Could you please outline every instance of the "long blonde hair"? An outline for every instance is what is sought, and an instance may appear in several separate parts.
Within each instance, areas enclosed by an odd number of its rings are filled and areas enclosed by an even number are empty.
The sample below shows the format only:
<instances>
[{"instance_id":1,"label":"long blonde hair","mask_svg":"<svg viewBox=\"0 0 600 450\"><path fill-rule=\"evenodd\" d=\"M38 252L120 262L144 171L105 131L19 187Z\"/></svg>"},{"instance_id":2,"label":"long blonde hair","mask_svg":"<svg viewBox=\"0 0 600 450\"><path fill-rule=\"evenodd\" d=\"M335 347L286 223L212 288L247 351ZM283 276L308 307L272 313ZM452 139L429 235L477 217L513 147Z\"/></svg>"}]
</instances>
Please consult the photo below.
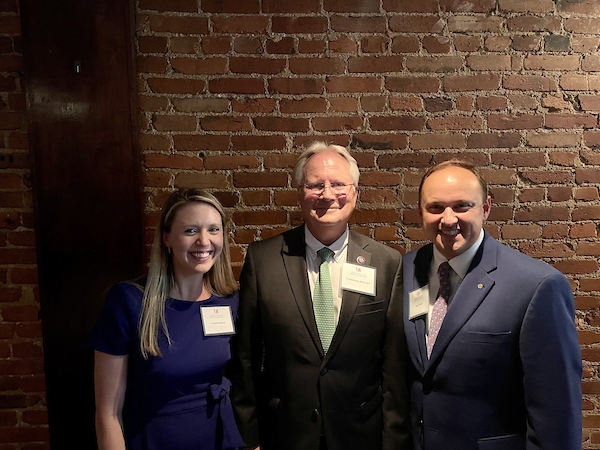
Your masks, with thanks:
<instances>
[{"instance_id":1,"label":"long blonde hair","mask_svg":"<svg viewBox=\"0 0 600 450\"><path fill-rule=\"evenodd\" d=\"M172 257L163 241L163 233L169 233L177 214L182 207L193 202L205 203L215 208L221 216L223 235L223 250L213 266L205 276L204 281L209 291L216 295L223 297L231 295L238 287L231 268L230 255L225 213L221 204L212 194L196 188L183 188L174 192L167 200L163 208L160 224L156 229L150 259L148 275L142 302L142 308L139 325L140 347L143 357L147 359L150 355L155 356L161 356L158 341L159 328L163 331L170 345L171 342L165 319L165 303L174 285L174 270Z\"/></svg>"}]
</instances>

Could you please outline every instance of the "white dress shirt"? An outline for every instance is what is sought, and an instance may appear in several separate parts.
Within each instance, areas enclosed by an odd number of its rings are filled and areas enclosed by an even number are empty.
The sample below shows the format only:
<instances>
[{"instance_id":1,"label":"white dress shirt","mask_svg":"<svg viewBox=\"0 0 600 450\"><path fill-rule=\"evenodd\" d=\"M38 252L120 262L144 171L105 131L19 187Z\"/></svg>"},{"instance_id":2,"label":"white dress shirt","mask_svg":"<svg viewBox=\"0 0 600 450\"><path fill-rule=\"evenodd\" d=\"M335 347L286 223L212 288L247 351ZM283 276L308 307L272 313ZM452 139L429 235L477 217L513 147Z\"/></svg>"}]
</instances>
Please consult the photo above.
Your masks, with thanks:
<instances>
[{"instance_id":1,"label":"white dress shirt","mask_svg":"<svg viewBox=\"0 0 600 450\"><path fill-rule=\"evenodd\" d=\"M341 275L342 267L347 258L347 253L349 230L347 227L346 230L339 239L327 247L333 251L335 255L328 261L332 285L336 327L339 320L342 302ZM313 236L305 224L306 261L308 278L310 286L311 298L312 298L319 273L319 269L321 261L316 252L325 246Z\"/></svg>"},{"instance_id":2,"label":"white dress shirt","mask_svg":"<svg viewBox=\"0 0 600 450\"><path fill-rule=\"evenodd\" d=\"M450 273L451 294L450 299L447 299L449 307L452 299L459 286L466 275L472 261L484 238L484 230L482 229L476 242L471 247L461 254L448 261L452 269ZM429 310L427 318L427 328L429 329L433 307L436 300L440 284L438 273L438 269L441 264L447 260L434 245L433 256L429 274Z\"/></svg>"}]
</instances>

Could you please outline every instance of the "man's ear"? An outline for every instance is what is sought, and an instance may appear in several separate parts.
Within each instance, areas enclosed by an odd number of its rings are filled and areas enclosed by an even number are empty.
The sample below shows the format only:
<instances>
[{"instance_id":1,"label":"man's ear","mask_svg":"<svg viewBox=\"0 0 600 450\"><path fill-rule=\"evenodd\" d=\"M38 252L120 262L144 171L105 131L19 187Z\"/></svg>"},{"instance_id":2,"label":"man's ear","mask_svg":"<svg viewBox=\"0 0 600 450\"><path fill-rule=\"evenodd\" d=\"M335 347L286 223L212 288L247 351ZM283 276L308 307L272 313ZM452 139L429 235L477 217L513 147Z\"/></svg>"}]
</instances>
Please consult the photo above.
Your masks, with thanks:
<instances>
[{"instance_id":1,"label":"man's ear","mask_svg":"<svg viewBox=\"0 0 600 450\"><path fill-rule=\"evenodd\" d=\"M490 213L491 207L491 196L488 195L483 205L483 212L484 220L488 220L487 219Z\"/></svg>"}]
</instances>

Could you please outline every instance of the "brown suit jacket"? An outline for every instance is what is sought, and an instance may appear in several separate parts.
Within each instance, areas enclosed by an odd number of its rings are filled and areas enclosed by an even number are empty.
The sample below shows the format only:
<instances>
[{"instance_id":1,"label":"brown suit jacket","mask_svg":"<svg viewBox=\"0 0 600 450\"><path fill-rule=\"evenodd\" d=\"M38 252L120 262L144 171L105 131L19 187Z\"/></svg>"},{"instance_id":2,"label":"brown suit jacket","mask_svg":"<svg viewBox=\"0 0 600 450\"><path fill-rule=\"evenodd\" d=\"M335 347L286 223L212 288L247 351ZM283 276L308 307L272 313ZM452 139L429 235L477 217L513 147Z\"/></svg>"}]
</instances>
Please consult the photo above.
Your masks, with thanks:
<instances>
[{"instance_id":1,"label":"brown suit jacket","mask_svg":"<svg viewBox=\"0 0 600 450\"><path fill-rule=\"evenodd\" d=\"M232 398L242 435L248 447L260 444L264 450L318 450L321 435L325 435L328 450L375 450L388 449L401 450L409 446L408 398L406 380L406 345L403 332L401 256L398 252L354 231L350 230L347 261L355 262L359 256L365 257L367 266L377 267L376 297L344 291L340 318L328 353L324 354L315 322L305 259L304 225L276 237L249 245L241 278L240 305L231 376L233 380Z\"/></svg>"}]
</instances>

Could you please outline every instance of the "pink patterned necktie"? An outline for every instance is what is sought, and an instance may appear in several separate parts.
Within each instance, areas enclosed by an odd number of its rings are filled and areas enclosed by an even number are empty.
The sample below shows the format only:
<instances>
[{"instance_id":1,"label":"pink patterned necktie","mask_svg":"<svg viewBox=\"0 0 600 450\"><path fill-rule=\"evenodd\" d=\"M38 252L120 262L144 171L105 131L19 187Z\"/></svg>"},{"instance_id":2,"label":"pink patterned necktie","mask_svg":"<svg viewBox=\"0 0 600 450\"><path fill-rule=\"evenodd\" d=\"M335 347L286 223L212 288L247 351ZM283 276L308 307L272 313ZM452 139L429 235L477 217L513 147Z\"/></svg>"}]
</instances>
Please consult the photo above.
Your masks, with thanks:
<instances>
[{"instance_id":1,"label":"pink patterned necktie","mask_svg":"<svg viewBox=\"0 0 600 450\"><path fill-rule=\"evenodd\" d=\"M440 282L437 298L433 307L427 346L427 356L430 358L431 353L446 314L448 306L447 302L450 296L451 289L450 282L450 272L451 268L448 262L444 262L439 266L438 271Z\"/></svg>"}]
</instances>

